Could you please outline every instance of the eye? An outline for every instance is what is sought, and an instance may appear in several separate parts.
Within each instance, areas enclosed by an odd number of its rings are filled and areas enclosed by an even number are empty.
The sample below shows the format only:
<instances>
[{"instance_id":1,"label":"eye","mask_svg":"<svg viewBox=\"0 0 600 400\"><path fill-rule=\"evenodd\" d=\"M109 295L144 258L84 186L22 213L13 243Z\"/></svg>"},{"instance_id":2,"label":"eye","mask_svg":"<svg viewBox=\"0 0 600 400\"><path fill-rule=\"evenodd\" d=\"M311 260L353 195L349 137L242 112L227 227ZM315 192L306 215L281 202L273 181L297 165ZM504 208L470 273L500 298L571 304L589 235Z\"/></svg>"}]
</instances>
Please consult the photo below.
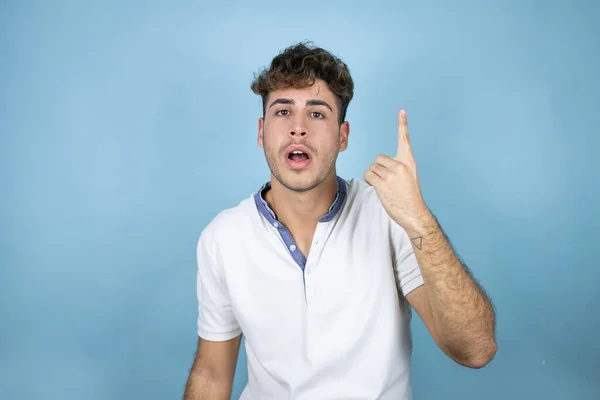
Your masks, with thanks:
<instances>
[{"instance_id":1,"label":"eye","mask_svg":"<svg viewBox=\"0 0 600 400\"><path fill-rule=\"evenodd\" d=\"M319 119L324 118L324 115L322 113L318 112L311 112L311 115L315 118Z\"/></svg>"},{"instance_id":2,"label":"eye","mask_svg":"<svg viewBox=\"0 0 600 400\"><path fill-rule=\"evenodd\" d=\"M283 113L287 113L290 111L286 110L280 110L278 111L274 114L278 115L282 115L283 116L288 114L281 114Z\"/></svg>"}]
</instances>

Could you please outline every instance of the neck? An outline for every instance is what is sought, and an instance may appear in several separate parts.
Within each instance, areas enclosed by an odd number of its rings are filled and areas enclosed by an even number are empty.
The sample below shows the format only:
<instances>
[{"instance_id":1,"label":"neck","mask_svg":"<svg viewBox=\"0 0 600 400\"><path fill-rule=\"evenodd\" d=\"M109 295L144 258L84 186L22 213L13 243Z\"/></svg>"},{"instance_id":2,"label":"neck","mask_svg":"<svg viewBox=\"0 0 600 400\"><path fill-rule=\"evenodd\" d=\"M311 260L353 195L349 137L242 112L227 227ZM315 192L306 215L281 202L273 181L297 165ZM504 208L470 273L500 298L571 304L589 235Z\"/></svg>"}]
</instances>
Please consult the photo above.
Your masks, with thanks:
<instances>
[{"instance_id":1,"label":"neck","mask_svg":"<svg viewBox=\"0 0 600 400\"><path fill-rule=\"evenodd\" d=\"M329 212L329 210L337 194L337 182L335 169L330 176L317 187L309 191L303 192L295 192L286 188L275 179L271 178L271 190L268 191L265 197L267 202L276 215L278 220L290 229L311 229L315 227L319 219Z\"/></svg>"}]
</instances>

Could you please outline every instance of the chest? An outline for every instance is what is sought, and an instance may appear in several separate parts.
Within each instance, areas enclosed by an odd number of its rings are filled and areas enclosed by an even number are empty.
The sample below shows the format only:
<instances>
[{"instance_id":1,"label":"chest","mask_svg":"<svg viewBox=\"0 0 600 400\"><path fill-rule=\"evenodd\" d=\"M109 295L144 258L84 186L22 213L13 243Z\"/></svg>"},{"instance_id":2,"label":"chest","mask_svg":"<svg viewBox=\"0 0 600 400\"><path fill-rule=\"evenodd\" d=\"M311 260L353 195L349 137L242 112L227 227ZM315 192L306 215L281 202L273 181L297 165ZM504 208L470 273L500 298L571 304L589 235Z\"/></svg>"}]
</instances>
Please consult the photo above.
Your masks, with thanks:
<instances>
[{"instance_id":1,"label":"chest","mask_svg":"<svg viewBox=\"0 0 600 400\"><path fill-rule=\"evenodd\" d=\"M351 346L351 341L339 341L339 338L346 337L348 332L354 332L358 336L376 318L382 317L385 313L386 303L391 313L397 302L397 289L393 273L390 243L384 232L371 231L367 229L337 232L326 227L317 227L303 266L285 239L273 234L267 237L260 248L238 248L239 254L229 253L231 261L225 256L228 286L235 315L249 343L265 358L286 356L290 357L301 348L309 354L323 354L319 348L326 345L330 351L332 346ZM393 299L387 303L381 299Z\"/></svg>"}]
</instances>

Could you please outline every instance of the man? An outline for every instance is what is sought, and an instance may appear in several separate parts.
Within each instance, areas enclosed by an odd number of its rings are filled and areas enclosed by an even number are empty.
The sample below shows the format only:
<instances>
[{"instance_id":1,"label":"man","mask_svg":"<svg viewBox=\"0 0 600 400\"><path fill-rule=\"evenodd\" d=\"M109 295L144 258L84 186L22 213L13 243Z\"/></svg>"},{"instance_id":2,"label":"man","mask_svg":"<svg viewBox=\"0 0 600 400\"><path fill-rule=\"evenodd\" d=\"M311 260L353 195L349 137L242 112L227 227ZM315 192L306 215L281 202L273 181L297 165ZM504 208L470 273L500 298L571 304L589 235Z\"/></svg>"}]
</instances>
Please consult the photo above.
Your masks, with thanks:
<instances>
[{"instance_id":1,"label":"man","mask_svg":"<svg viewBox=\"0 0 600 400\"><path fill-rule=\"evenodd\" d=\"M398 113L398 145L395 157L380 155L364 174L364 180L346 181L336 175L336 156L347 148L350 128L344 116L353 94L353 82L345 64L327 51L301 43L282 52L253 82L252 90L263 97L263 115L258 122L258 145L263 148L271 174L270 181L236 207L222 211L203 231L198 242L198 348L185 391L185 400L230 399L241 334L244 333L248 362L248 382L241 399L412 399L410 379L411 342L409 321L411 308L417 312L440 349L459 364L473 368L483 368L496 353L494 311L486 295L454 253L446 237L421 196L416 167L409 141L406 112Z\"/></svg>"}]
</instances>

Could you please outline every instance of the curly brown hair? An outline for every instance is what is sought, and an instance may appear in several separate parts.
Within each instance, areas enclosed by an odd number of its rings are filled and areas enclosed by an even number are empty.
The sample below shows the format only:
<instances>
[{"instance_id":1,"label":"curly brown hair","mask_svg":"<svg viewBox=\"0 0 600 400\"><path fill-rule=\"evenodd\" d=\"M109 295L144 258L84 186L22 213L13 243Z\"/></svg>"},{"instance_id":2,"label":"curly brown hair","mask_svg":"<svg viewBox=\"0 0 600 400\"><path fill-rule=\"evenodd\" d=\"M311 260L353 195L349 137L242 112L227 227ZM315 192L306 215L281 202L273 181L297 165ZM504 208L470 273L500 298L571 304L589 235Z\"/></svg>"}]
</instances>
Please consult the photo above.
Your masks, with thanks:
<instances>
[{"instance_id":1,"label":"curly brown hair","mask_svg":"<svg viewBox=\"0 0 600 400\"><path fill-rule=\"evenodd\" d=\"M264 68L259 74L255 74L251 87L253 92L262 97L263 117L266 111L266 105L269 93L275 90L289 87L300 88L312 85L317 78L326 82L329 88L336 96L338 111L338 124L344 123L348 106L353 96L354 84L347 65L340 59L323 48L315 47L309 42L301 42L287 48L273 59L269 68Z\"/></svg>"}]
</instances>

